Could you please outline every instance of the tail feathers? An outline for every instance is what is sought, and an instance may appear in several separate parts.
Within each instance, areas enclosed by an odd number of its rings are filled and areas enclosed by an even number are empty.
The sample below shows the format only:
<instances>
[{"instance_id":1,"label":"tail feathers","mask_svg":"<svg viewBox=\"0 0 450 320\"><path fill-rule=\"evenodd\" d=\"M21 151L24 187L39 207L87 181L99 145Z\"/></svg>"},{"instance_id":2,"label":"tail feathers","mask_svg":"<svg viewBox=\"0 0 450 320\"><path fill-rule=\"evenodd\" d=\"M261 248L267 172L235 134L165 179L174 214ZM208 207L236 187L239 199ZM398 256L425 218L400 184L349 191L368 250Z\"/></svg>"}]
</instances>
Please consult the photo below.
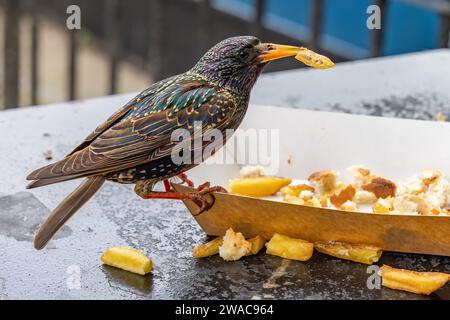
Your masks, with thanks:
<instances>
[{"instance_id":1,"label":"tail feathers","mask_svg":"<svg viewBox=\"0 0 450 320\"><path fill-rule=\"evenodd\" d=\"M30 189L48 185L56 183L70 180L78 178L79 177L73 176L64 176L60 177L57 177L45 179L41 179L33 181L26 186L27 189Z\"/></svg>"},{"instance_id":2,"label":"tail feathers","mask_svg":"<svg viewBox=\"0 0 450 320\"><path fill-rule=\"evenodd\" d=\"M85 181L84 181L59 204L50 214L37 232L34 239L34 247L39 250L45 247L48 242L71 217L98 191L105 181L105 177L101 176L88 177Z\"/></svg>"}]
</instances>

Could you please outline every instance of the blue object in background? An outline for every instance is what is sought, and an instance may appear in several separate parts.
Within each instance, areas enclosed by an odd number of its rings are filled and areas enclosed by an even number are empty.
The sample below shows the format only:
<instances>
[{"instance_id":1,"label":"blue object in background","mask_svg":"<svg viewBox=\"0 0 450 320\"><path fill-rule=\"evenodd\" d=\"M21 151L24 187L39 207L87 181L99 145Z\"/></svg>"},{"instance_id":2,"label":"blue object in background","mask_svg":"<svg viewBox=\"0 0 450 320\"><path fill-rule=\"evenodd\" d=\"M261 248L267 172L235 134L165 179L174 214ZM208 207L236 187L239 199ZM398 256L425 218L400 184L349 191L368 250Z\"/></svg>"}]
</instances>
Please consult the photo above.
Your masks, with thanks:
<instances>
[{"instance_id":1,"label":"blue object in background","mask_svg":"<svg viewBox=\"0 0 450 320\"><path fill-rule=\"evenodd\" d=\"M299 0L295 1L289 0L266 0L266 4L264 18L263 16L264 25L270 29L275 30L288 36L306 41L309 37L310 32L309 31L311 4L311 0Z\"/></svg>"},{"instance_id":2,"label":"blue object in background","mask_svg":"<svg viewBox=\"0 0 450 320\"><path fill-rule=\"evenodd\" d=\"M367 11L368 6L374 4L374 0L324 0L323 7L322 30L320 41L322 47L350 59L358 59L370 57L371 32L366 25L369 15ZM439 16L431 10L399 0L389 0L386 11L382 16L384 27L383 34L382 55L389 55L438 48ZM266 0L265 10L263 20L264 25L268 28L307 43L309 39L310 16L312 0ZM212 4L215 8L249 20L254 18L254 0L213 0ZM433 0L438 2L443 0Z\"/></svg>"},{"instance_id":3,"label":"blue object in background","mask_svg":"<svg viewBox=\"0 0 450 320\"><path fill-rule=\"evenodd\" d=\"M386 32L383 43L383 55L390 55L437 48L439 44L438 42L439 26L440 22L439 15L431 11L417 6L413 6L398 0L388 2L387 15L385 22L385 28Z\"/></svg>"},{"instance_id":4,"label":"blue object in background","mask_svg":"<svg viewBox=\"0 0 450 320\"><path fill-rule=\"evenodd\" d=\"M343 1L327 0L324 3L322 23L321 46L328 50L353 59L367 58L370 54L370 33L372 31L367 28L366 24L368 16L367 9L374 2L370 0L347 0Z\"/></svg>"}]
</instances>

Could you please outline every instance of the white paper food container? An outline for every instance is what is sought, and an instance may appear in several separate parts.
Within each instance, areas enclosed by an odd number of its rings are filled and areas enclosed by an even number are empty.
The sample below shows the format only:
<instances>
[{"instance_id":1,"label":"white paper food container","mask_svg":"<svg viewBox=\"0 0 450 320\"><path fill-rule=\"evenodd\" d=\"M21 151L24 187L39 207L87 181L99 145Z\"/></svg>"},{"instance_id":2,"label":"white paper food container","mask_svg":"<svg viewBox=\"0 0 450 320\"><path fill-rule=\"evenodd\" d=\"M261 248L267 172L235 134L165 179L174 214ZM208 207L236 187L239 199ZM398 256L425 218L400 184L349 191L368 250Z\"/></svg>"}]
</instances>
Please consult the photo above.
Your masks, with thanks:
<instances>
[{"instance_id":1,"label":"white paper food container","mask_svg":"<svg viewBox=\"0 0 450 320\"><path fill-rule=\"evenodd\" d=\"M240 129L279 129L279 170L275 175L293 178L305 178L312 172L327 169L337 170L344 173L349 165L364 165L374 172L398 182L402 181L425 168L435 168L450 176L450 123L397 119L300 110L288 108L257 106L252 105L249 109ZM207 211L194 217L205 232L210 235L223 235L229 227L241 232L248 238L259 234L269 239L275 232L310 241L325 240L334 240L375 245L389 251L432 254L450 256L450 216L426 216L361 213L303 206L230 194L214 193L214 205ZM228 186L228 180L239 176L240 164L202 164L188 172L188 176L197 184L210 181L212 185ZM184 201L191 212L195 215L197 208L191 201ZM175 185L176 189L187 191L186 187ZM288 163L290 156L293 161Z\"/></svg>"}]
</instances>

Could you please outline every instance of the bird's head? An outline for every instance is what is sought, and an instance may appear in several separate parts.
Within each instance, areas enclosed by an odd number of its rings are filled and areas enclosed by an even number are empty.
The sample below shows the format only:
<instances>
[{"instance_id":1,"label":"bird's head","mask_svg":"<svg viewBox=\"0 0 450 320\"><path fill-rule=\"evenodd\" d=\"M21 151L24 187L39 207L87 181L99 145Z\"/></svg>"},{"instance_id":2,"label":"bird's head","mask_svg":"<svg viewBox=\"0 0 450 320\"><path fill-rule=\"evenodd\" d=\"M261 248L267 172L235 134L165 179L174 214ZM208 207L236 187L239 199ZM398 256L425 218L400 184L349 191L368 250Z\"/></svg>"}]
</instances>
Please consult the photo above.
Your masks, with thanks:
<instances>
[{"instance_id":1,"label":"bird's head","mask_svg":"<svg viewBox=\"0 0 450 320\"><path fill-rule=\"evenodd\" d=\"M217 44L208 51L197 63L192 70L196 73L200 74L213 82L238 92L248 92L253 86L264 67L271 61L277 59L296 55L300 49L299 47L280 45L269 43L261 43L260 40L252 36L240 36L226 39Z\"/></svg>"}]
</instances>

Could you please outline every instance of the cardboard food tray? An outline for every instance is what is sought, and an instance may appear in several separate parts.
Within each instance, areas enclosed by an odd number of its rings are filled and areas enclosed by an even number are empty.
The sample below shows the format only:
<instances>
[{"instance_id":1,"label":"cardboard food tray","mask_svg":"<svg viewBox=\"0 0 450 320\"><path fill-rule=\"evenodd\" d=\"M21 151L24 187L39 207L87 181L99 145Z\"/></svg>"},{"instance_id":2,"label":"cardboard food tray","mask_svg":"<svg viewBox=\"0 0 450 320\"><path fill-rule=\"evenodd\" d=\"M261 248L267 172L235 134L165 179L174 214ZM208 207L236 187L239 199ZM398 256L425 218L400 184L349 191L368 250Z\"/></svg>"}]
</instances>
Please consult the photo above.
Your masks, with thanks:
<instances>
[{"instance_id":1,"label":"cardboard food tray","mask_svg":"<svg viewBox=\"0 0 450 320\"><path fill-rule=\"evenodd\" d=\"M440 169L445 175L450 176L450 123L363 116L251 105L242 125L241 129L279 129L279 148L270 151L279 153L279 170L270 173L280 176L294 178L304 178L314 171L328 169L339 170L342 174L349 165L364 165L379 174L399 182L426 168ZM450 216L426 216L362 213L304 206L231 194L214 193L214 204L208 211L196 216L197 206L187 199L185 204L206 234L215 236L222 235L231 227L249 237L260 234L269 239L275 232L310 241L325 240L337 240L352 243L372 244L388 251L429 254L450 256ZM229 179L238 177L242 164L212 164L204 163L188 172L188 176L197 184L210 181L212 185L228 186ZM235 147L236 154L248 152L249 145ZM215 157L221 157L229 151L229 142ZM175 189L185 192L190 191L188 187L174 184Z\"/></svg>"}]
</instances>

